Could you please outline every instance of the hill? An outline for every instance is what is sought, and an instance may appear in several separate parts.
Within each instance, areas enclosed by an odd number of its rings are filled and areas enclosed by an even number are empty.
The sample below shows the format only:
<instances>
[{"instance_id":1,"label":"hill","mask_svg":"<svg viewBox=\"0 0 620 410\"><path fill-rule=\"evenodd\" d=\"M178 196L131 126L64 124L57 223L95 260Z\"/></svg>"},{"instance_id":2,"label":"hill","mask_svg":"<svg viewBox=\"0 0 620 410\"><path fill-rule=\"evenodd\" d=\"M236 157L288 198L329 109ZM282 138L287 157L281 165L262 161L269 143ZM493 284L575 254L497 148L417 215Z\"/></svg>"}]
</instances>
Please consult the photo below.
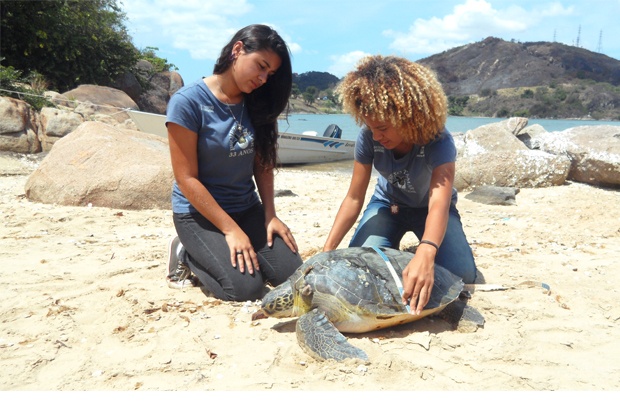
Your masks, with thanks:
<instances>
[{"instance_id":1,"label":"hill","mask_svg":"<svg viewBox=\"0 0 620 410\"><path fill-rule=\"evenodd\" d=\"M535 118L571 118L620 119L620 61L585 49L554 42L538 42L522 43L505 41L498 38L490 37L482 41L451 49L418 61L434 70L450 99L450 110L452 115L476 115L494 117L521 116Z\"/></svg>"},{"instance_id":2,"label":"hill","mask_svg":"<svg viewBox=\"0 0 620 410\"><path fill-rule=\"evenodd\" d=\"M435 71L449 98L451 115L498 117L521 116L532 118L584 118L620 120L620 61L599 53L555 42L530 42L522 43L489 37L481 41L454 48L417 61ZM339 79L328 73L310 72L294 76L294 82L302 92L309 86L315 86L323 95L332 92ZM292 106L294 112L312 112L315 108L322 112L319 101L310 105L297 100Z\"/></svg>"},{"instance_id":3,"label":"hill","mask_svg":"<svg viewBox=\"0 0 620 410\"><path fill-rule=\"evenodd\" d=\"M496 90L509 88L547 86L553 83L572 83L578 80L588 80L607 83L616 86L620 85L620 61L599 53L595 53L582 48L551 42L539 42L525 43L509 42L491 36L483 41L459 47L417 61L435 70L448 95L459 95L480 94L484 89Z\"/></svg>"},{"instance_id":4,"label":"hill","mask_svg":"<svg viewBox=\"0 0 620 410\"><path fill-rule=\"evenodd\" d=\"M321 72L311 71L305 73L299 74L295 73L293 76L293 83L298 87L301 92L304 92L308 87L312 86L316 87L320 91L334 88L340 79L334 75L326 72Z\"/></svg>"}]
</instances>

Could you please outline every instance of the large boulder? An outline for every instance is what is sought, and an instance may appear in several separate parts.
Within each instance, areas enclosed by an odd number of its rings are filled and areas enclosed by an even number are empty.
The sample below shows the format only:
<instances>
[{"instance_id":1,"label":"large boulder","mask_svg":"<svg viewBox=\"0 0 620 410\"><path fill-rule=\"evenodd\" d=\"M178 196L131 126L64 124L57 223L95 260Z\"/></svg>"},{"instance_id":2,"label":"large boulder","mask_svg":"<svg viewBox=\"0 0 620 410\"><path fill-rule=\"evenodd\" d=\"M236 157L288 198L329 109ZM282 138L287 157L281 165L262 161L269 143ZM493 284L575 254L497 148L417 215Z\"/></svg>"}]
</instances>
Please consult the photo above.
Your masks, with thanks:
<instances>
[{"instance_id":1,"label":"large boulder","mask_svg":"<svg viewBox=\"0 0 620 410\"><path fill-rule=\"evenodd\" d=\"M502 187L529 188L544 187L563 185L566 181L570 165L570 160L564 156L556 155L534 150L519 150L517 151L503 151L485 152L463 158L459 158L456 164L456 171L454 186L457 190L465 190L486 185Z\"/></svg>"},{"instance_id":2,"label":"large boulder","mask_svg":"<svg viewBox=\"0 0 620 410\"><path fill-rule=\"evenodd\" d=\"M43 151L50 151L54 143L77 128L80 125L84 122L84 117L78 113L74 112L70 110L50 107L43 107L40 114L40 121L41 129L40 136L41 146Z\"/></svg>"},{"instance_id":3,"label":"large boulder","mask_svg":"<svg viewBox=\"0 0 620 410\"><path fill-rule=\"evenodd\" d=\"M41 151L41 146L39 138L38 115L27 103L21 100L8 97L0 97L0 151L6 151L18 153L36 153Z\"/></svg>"},{"instance_id":4,"label":"large boulder","mask_svg":"<svg viewBox=\"0 0 620 410\"><path fill-rule=\"evenodd\" d=\"M123 123L130 118L123 110L129 109L138 110L138 104L124 92L114 88L88 84L86 85L81 85L74 89L66 92L53 100L54 103L70 107L74 109L81 114L88 120L98 120L92 117L98 114L102 114L108 117L113 118L119 123ZM79 104L80 102L85 104Z\"/></svg>"},{"instance_id":5,"label":"large boulder","mask_svg":"<svg viewBox=\"0 0 620 410\"><path fill-rule=\"evenodd\" d=\"M571 164L568 179L589 184L616 188L620 186L620 126L602 125L604 126L585 126L572 128L561 132L554 132L545 134L539 137L540 149L553 154L565 156L570 159Z\"/></svg>"},{"instance_id":6,"label":"large boulder","mask_svg":"<svg viewBox=\"0 0 620 410\"><path fill-rule=\"evenodd\" d=\"M139 106L142 111L159 114L165 114L168 102L171 96L183 86L183 81L180 75L176 72L159 72L150 77L147 90L142 93L137 101Z\"/></svg>"},{"instance_id":7,"label":"large boulder","mask_svg":"<svg viewBox=\"0 0 620 410\"><path fill-rule=\"evenodd\" d=\"M471 189L480 186L486 185L521 188L534 187L545 187L564 184L570 168L570 161L563 155L558 155L529 149L517 136L527 125L527 119L518 117L482 126L462 134L455 135L455 142L458 152L454 185L457 190Z\"/></svg>"},{"instance_id":8,"label":"large boulder","mask_svg":"<svg viewBox=\"0 0 620 410\"><path fill-rule=\"evenodd\" d=\"M173 174L169 157L169 147L166 139L158 136L120 128L97 122L86 121L74 131L57 141L37 169L29 177L25 186L26 197L37 202L75 206L84 206L90 204L94 206L125 209L171 209L170 199Z\"/></svg>"}]
</instances>

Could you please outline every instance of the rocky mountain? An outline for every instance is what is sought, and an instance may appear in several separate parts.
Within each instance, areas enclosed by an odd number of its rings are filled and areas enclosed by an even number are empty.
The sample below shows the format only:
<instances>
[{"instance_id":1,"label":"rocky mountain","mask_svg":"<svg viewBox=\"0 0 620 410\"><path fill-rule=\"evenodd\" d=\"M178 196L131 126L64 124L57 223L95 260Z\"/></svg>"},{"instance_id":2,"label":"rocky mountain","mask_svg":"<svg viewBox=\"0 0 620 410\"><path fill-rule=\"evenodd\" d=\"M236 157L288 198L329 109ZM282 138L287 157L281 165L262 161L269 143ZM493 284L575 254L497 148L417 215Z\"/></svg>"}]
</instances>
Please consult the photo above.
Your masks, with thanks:
<instances>
[{"instance_id":1,"label":"rocky mountain","mask_svg":"<svg viewBox=\"0 0 620 410\"><path fill-rule=\"evenodd\" d=\"M620 119L620 61L599 53L555 42L532 42L526 43L510 42L497 38L489 37L481 41L452 49L417 61L435 70L451 101L452 114L506 117L514 115L552 118L583 117Z\"/></svg>"},{"instance_id":2,"label":"rocky mountain","mask_svg":"<svg viewBox=\"0 0 620 410\"><path fill-rule=\"evenodd\" d=\"M505 41L498 38L489 37L482 41L451 49L418 61L420 63L434 69L445 88L446 93L453 96L479 94L485 89L492 90L521 87L547 86L553 83L560 84L572 83L578 80L589 80L607 83L616 86L620 85L620 62L605 55L584 49L555 42L538 42L522 43Z\"/></svg>"},{"instance_id":3,"label":"rocky mountain","mask_svg":"<svg viewBox=\"0 0 620 410\"><path fill-rule=\"evenodd\" d=\"M450 101L450 115L505 117L517 116L533 118L586 118L620 120L620 61L596 52L555 42L530 42L522 43L489 37L481 41L454 48L417 61L433 69L437 74ZM313 85L319 90L333 89L339 79L328 73L309 72L295 75L295 82L302 91ZM293 109L303 111L303 107Z\"/></svg>"}]
</instances>

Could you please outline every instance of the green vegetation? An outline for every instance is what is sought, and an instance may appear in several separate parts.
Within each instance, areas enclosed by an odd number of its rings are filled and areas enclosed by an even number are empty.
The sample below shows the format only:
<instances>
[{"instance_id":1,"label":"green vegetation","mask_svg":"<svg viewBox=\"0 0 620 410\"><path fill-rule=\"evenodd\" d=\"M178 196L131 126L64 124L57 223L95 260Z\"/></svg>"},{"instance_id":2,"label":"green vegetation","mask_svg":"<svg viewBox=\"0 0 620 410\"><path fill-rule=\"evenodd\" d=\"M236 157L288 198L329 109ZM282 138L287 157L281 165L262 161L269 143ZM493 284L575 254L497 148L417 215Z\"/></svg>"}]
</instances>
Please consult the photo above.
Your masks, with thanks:
<instances>
[{"instance_id":1,"label":"green vegetation","mask_svg":"<svg viewBox=\"0 0 620 410\"><path fill-rule=\"evenodd\" d=\"M458 103L462 97L449 97L449 115L485 116L492 117L509 117L514 116L532 118L578 118L609 119L616 120L620 118L616 107L620 107L620 87L607 83L588 80L576 80L571 83L560 84L556 83L523 90L518 89L504 89L491 92L487 90L481 91L486 97L479 95L466 101L465 105Z\"/></svg>"},{"instance_id":2,"label":"green vegetation","mask_svg":"<svg viewBox=\"0 0 620 410\"><path fill-rule=\"evenodd\" d=\"M132 43L124 24L125 16L114 0L60 0L58 1L17 1L3 2L1 9L1 23L2 37L0 54L5 58L3 65L19 70L26 76L36 71L44 76L51 88L63 92L82 84L109 85L122 74L133 69L140 54Z\"/></svg>"},{"instance_id":3,"label":"green vegetation","mask_svg":"<svg viewBox=\"0 0 620 410\"><path fill-rule=\"evenodd\" d=\"M448 110L448 114L452 116L462 116L465 109L469 100L469 96L448 96L448 103L449 105Z\"/></svg>"},{"instance_id":4,"label":"green vegetation","mask_svg":"<svg viewBox=\"0 0 620 410\"><path fill-rule=\"evenodd\" d=\"M4 95L23 100L32 106L35 110L39 111L46 106L54 106L51 102L42 95L47 90L47 84L41 75L36 72L31 72L27 78L23 78L21 72L11 67L5 67L0 64L0 89L8 91L0 91L0 95Z\"/></svg>"}]
</instances>

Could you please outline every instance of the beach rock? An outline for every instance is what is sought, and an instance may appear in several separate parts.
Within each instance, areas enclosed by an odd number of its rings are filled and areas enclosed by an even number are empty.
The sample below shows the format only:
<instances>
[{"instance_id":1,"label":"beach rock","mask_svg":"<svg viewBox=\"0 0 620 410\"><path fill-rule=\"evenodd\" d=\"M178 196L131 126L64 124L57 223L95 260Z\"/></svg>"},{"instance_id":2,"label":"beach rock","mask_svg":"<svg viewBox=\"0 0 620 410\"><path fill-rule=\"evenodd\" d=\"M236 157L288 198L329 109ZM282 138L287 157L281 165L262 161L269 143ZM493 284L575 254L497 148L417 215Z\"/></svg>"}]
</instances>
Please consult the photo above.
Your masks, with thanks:
<instances>
[{"instance_id":1,"label":"beach rock","mask_svg":"<svg viewBox=\"0 0 620 410\"><path fill-rule=\"evenodd\" d=\"M40 114L41 133L39 134L41 145L43 151L49 151L54 143L58 140L71 132L84 122L84 116L70 110L48 107L43 107Z\"/></svg>"},{"instance_id":2,"label":"beach rock","mask_svg":"<svg viewBox=\"0 0 620 410\"><path fill-rule=\"evenodd\" d=\"M522 142L530 149L540 149L540 137L548 132L541 125L537 124L532 125L527 127L517 134L517 138Z\"/></svg>"},{"instance_id":3,"label":"beach rock","mask_svg":"<svg viewBox=\"0 0 620 410\"><path fill-rule=\"evenodd\" d=\"M565 156L530 150L515 134L523 130L528 121L523 118L516 118L494 123L488 124L454 137L458 152L454 185L457 190L463 190L485 185L522 188L529 187L544 187L564 184L570 167L570 163Z\"/></svg>"},{"instance_id":4,"label":"beach rock","mask_svg":"<svg viewBox=\"0 0 620 410\"><path fill-rule=\"evenodd\" d=\"M564 131L544 134L540 138L540 149L553 154L566 156L570 161L570 169L568 179L589 184L616 188L620 186L620 126L602 125L604 126L585 126L572 128Z\"/></svg>"},{"instance_id":5,"label":"beach rock","mask_svg":"<svg viewBox=\"0 0 620 410\"><path fill-rule=\"evenodd\" d=\"M126 109L132 109L137 110L138 106L135 101L128 96L125 92L114 88L88 84L86 85L81 85L74 89L61 94L61 96L53 100L54 103L70 107L75 109L75 111L83 115L85 119L90 120L93 115L98 114L104 114L113 118L121 124L129 118L127 114L123 112ZM88 104L78 105L80 102Z\"/></svg>"},{"instance_id":6,"label":"beach rock","mask_svg":"<svg viewBox=\"0 0 620 410\"><path fill-rule=\"evenodd\" d=\"M476 155L485 152L516 151L528 148L516 136L513 132L514 127L511 128L507 126L509 120L499 122L487 124L466 132L463 138L463 146L459 152L459 156L467 157Z\"/></svg>"},{"instance_id":7,"label":"beach rock","mask_svg":"<svg viewBox=\"0 0 620 410\"><path fill-rule=\"evenodd\" d=\"M112 84L114 88L118 89L126 93L132 100L137 101L143 91L142 85L136 76L131 72L127 72L122 75Z\"/></svg>"},{"instance_id":8,"label":"beach rock","mask_svg":"<svg viewBox=\"0 0 620 410\"><path fill-rule=\"evenodd\" d=\"M141 111L149 112L159 114L165 114L166 112L167 104L171 96L183 86L183 81L180 75L176 72L163 72L154 74L150 79L147 90L141 94L137 102Z\"/></svg>"},{"instance_id":9,"label":"beach rock","mask_svg":"<svg viewBox=\"0 0 620 410\"><path fill-rule=\"evenodd\" d=\"M528 118L522 117L512 117L498 123L499 126L503 126L512 134L516 136L527 126L528 122Z\"/></svg>"},{"instance_id":10,"label":"beach rock","mask_svg":"<svg viewBox=\"0 0 620 410\"><path fill-rule=\"evenodd\" d=\"M0 151L6 151L18 153L36 153L41 151L41 146L38 134L39 130L38 123L39 122L38 115L27 102L9 97L0 97Z\"/></svg>"},{"instance_id":11,"label":"beach rock","mask_svg":"<svg viewBox=\"0 0 620 410\"><path fill-rule=\"evenodd\" d=\"M472 189L479 186L488 185L504 187L529 188L555 186L564 184L566 180L570 166L570 161L567 157L534 150L525 150L511 151L501 150L503 151L486 152L463 158L457 159L454 186L458 191Z\"/></svg>"},{"instance_id":12,"label":"beach rock","mask_svg":"<svg viewBox=\"0 0 620 410\"><path fill-rule=\"evenodd\" d=\"M26 197L37 202L75 206L84 206L89 205L121 209L171 209L170 199L173 176L169 158L169 148L166 139L158 136L120 128L97 122L86 121L75 130L55 143L51 150L28 179L25 186Z\"/></svg>"},{"instance_id":13,"label":"beach rock","mask_svg":"<svg viewBox=\"0 0 620 410\"><path fill-rule=\"evenodd\" d=\"M520 190L518 188L508 187L484 186L476 187L476 188L465 196L468 199L473 201L490 205L516 205L516 196Z\"/></svg>"}]
</instances>

